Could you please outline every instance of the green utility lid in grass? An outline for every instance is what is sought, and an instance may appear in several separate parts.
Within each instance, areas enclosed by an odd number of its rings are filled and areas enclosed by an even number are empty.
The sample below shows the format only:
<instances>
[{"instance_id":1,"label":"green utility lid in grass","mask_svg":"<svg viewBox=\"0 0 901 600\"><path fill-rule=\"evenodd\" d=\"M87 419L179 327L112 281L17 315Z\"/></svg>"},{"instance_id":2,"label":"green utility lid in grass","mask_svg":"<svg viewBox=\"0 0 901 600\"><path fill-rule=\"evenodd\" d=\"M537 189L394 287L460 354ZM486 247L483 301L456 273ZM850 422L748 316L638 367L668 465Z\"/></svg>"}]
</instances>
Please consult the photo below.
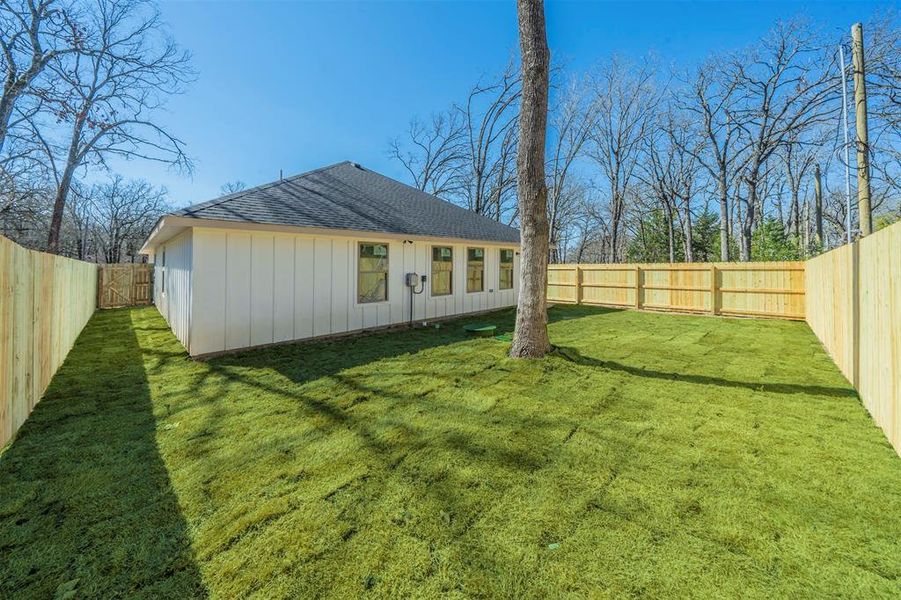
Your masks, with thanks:
<instances>
[{"instance_id":1,"label":"green utility lid in grass","mask_svg":"<svg viewBox=\"0 0 901 600\"><path fill-rule=\"evenodd\" d=\"M470 334L475 336L488 337L493 335L496 329L496 325L476 324L464 325L464 330Z\"/></svg>"}]
</instances>

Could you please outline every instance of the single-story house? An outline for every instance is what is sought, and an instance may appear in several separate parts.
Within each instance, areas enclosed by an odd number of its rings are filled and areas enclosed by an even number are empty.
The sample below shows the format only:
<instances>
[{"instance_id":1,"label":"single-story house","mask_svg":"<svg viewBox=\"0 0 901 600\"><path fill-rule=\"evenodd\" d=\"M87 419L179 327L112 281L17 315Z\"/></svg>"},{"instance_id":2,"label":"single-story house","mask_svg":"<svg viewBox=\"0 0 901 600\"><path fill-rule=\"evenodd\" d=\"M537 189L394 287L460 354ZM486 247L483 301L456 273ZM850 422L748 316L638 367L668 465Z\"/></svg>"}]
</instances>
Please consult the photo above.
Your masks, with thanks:
<instances>
[{"instance_id":1,"label":"single-story house","mask_svg":"<svg viewBox=\"0 0 901 600\"><path fill-rule=\"evenodd\" d=\"M160 218L141 250L155 266L154 303L192 356L288 341L325 336L514 306L518 300L519 231L347 161L185 208ZM408 278L413 273L425 279Z\"/></svg>"}]
</instances>

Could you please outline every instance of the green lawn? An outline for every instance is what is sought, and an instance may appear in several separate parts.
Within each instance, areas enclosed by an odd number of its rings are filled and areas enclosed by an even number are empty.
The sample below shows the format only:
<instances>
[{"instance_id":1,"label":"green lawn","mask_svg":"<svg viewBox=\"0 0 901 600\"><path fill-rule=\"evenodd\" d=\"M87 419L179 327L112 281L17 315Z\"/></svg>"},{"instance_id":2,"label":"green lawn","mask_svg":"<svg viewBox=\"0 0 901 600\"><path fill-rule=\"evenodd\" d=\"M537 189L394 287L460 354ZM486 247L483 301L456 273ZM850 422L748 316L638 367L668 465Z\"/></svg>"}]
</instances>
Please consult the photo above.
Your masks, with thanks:
<instances>
[{"instance_id":1,"label":"green lawn","mask_svg":"<svg viewBox=\"0 0 901 600\"><path fill-rule=\"evenodd\" d=\"M339 341L283 346L200 362L190 361L154 308L100 312L92 319L35 412L0 458L0 597L334 597L379 596L454 597L901 597L901 462L805 324L559 307L551 309L551 338L559 351L541 362L506 359L508 343L494 338L466 338L465 323L490 322L509 332L514 314L508 311L435 329L376 334Z\"/></svg>"}]
</instances>

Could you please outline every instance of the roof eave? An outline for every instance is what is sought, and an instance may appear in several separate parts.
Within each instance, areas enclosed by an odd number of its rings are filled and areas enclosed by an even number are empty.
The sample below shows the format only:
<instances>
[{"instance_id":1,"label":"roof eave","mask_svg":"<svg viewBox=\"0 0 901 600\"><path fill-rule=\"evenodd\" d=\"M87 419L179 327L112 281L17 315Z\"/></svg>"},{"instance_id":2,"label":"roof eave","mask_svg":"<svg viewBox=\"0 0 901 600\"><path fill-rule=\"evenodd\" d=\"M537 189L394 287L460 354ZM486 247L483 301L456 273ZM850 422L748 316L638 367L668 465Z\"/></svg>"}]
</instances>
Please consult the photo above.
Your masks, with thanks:
<instances>
[{"instance_id":1,"label":"roof eave","mask_svg":"<svg viewBox=\"0 0 901 600\"><path fill-rule=\"evenodd\" d=\"M171 215L165 215L159 218L138 253L144 255L149 255L153 250L156 247L182 232L186 228L192 225L182 222L182 218Z\"/></svg>"},{"instance_id":2,"label":"roof eave","mask_svg":"<svg viewBox=\"0 0 901 600\"><path fill-rule=\"evenodd\" d=\"M174 215L166 215L159 220L139 252L148 255L153 248L170 239L185 229L191 227L273 232L316 235L327 237L347 237L377 239L388 239L468 244L479 243L496 246L521 246L519 241L467 238L451 236L421 235L364 230L298 226L253 222L207 219Z\"/></svg>"}]
</instances>

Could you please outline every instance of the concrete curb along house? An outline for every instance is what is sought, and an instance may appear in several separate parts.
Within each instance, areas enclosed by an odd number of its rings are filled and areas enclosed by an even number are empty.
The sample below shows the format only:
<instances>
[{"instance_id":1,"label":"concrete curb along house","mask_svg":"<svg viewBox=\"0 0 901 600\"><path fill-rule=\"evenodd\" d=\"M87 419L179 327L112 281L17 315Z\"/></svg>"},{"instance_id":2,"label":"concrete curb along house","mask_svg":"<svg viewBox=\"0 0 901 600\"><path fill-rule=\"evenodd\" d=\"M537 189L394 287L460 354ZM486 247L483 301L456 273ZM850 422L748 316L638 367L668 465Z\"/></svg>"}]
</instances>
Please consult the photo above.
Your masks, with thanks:
<instances>
[{"instance_id":1,"label":"concrete curb along house","mask_svg":"<svg viewBox=\"0 0 901 600\"><path fill-rule=\"evenodd\" d=\"M192 356L394 325L412 320L419 321L514 306L518 297L519 231L439 199L347 161L189 207L160 218L141 250L155 265L154 302ZM425 281L407 280L412 273L425 277Z\"/></svg>"}]
</instances>

